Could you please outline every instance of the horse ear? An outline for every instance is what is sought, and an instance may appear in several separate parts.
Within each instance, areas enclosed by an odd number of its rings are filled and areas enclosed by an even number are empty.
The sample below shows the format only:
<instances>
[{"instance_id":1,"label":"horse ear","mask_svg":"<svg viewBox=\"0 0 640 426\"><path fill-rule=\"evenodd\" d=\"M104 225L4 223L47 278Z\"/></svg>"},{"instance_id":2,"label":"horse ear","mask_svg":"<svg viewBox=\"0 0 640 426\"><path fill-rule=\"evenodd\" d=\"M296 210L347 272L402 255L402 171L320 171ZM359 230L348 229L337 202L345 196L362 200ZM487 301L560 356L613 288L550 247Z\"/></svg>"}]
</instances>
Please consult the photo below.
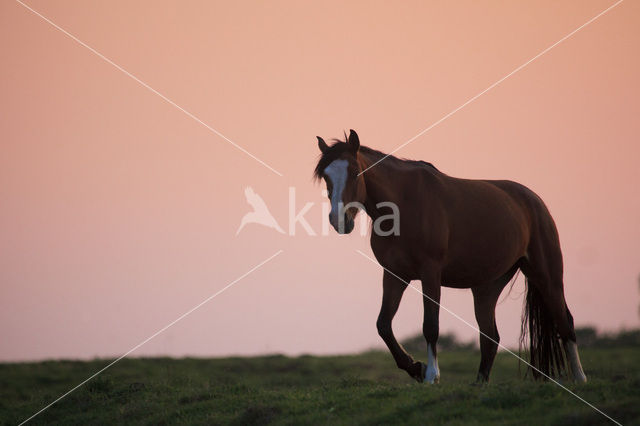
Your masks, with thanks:
<instances>
[{"instance_id":1,"label":"horse ear","mask_svg":"<svg viewBox=\"0 0 640 426\"><path fill-rule=\"evenodd\" d=\"M323 139L319 136L317 136L318 144L318 146L321 152L324 153L329 149L329 147Z\"/></svg>"},{"instance_id":2,"label":"horse ear","mask_svg":"<svg viewBox=\"0 0 640 426\"><path fill-rule=\"evenodd\" d=\"M360 143L359 138L356 132L352 129L351 128L350 133L348 140L348 144L352 152L355 153L357 152L360 146Z\"/></svg>"}]
</instances>

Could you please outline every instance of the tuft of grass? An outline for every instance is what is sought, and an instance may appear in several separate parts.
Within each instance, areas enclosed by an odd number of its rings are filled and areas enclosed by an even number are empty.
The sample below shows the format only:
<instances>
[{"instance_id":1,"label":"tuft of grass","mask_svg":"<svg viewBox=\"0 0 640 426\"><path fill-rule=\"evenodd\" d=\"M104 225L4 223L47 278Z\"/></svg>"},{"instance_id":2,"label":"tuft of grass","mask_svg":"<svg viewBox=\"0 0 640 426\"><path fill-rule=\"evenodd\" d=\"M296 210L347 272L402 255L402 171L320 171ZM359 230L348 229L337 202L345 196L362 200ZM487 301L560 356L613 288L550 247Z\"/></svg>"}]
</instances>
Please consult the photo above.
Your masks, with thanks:
<instances>
[{"instance_id":1,"label":"tuft of grass","mask_svg":"<svg viewBox=\"0 0 640 426\"><path fill-rule=\"evenodd\" d=\"M273 356L217 359L171 358L124 359L34 419L32 424L271 424L422 424L429 423L458 425L491 423L510 424L607 424L607 419L556 385L523 379L518 372L518 360L506 353L498 353L490 385L472 386L479 361L478 350L441 351L439 355L442 383L436 386L415 383L405 372L397 369L389 353L372 351L358 355L322 357L306 356L297 357ZM67 361L32 363L0 364L0 424L18 424L107 364L111 360L94 360L86 362ZM564 383L567 387L623 424L640 424L640 347L587 347L580 353L589 378L588 384Z\"/></svg>"}]
</instances>

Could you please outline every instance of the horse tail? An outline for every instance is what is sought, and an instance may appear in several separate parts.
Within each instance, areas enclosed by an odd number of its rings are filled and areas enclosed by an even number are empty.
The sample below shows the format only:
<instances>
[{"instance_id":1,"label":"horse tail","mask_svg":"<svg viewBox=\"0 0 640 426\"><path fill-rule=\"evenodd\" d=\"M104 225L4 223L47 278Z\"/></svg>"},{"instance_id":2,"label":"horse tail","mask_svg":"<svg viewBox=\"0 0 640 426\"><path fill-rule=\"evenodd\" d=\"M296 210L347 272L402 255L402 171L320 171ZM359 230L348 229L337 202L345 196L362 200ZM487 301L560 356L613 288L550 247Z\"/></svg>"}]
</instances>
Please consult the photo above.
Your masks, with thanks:
<instances>
[{"instance_id":1,"label":"horse tail","mask_svg":"<svg viewBox=\"0 0 640 426\"><path fill-rule=\"evenodd\" d=\"M556 324L543 299L541 292L526 278L525 283L527 292L521 322L520 349L527 346L526 341L528 336L529 366L526 373L531 372L535 380L542 380L552 377L559 377L566 373L566 357Z\"/></svg>"}]
</instances>

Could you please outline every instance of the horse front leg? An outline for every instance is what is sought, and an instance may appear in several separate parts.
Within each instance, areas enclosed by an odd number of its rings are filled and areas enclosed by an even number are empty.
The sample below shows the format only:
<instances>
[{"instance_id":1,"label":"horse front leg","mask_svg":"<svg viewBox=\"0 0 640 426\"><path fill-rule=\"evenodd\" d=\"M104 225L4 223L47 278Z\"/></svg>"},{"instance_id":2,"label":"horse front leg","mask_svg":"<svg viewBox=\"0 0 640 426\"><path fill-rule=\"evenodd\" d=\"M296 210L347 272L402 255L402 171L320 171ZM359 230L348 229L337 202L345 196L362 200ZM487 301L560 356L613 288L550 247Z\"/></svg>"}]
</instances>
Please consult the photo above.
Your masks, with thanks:
<instances>
[{"instance_id":1,"label":"horse front leg","mask_svg":"<svg viewBox=\"0 0 640 426\"><path fill-rule=\"evenodd\" d=\"M440 378L440 374L437 357L437 342L439 334L439 315L441 288L440 274L433 271L430 271L422 275L423 309L424 307L423 332L427 345L427 349L428 361L424 379L429 384L439 383Z\"/></svg>"},{"instance_id":2,"label":"horse front leg","mask_svg":"<svg viewBox=\"0 0 640 426\"><path fill-rule=\"evenodd\" d=\"M397 311L407 284L389 272L385 270L383 278L383 297L381 309L377 321L377 328L379 334L389 349L399 369L405 370L408 374L419 382L423 382L425 368L424 364L415 361L404 349L397 341L392 330L392 321Z\"/></svg>"}]
</instances>

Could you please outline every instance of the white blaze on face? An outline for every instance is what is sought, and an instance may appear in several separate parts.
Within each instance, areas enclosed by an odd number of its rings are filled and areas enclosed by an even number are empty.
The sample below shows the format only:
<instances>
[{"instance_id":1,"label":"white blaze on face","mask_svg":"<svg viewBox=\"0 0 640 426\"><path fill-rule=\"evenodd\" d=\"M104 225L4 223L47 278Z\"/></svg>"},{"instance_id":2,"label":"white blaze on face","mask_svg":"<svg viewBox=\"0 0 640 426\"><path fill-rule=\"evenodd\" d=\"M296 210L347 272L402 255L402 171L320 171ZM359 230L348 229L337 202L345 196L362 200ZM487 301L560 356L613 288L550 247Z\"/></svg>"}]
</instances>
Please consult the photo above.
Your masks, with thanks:
<instances>
[{"instance_id":1,"label":"white blaze on face","mask_svg":"<svg viewBox=\"0 0 640 426\"><path fill-rule=\"evenodd\" d=\"M331 196L331 204L332 208L331 213L335 215L339 213L339 207L342 200L342 194L346 185L348 161L343 159L338 159L329 164L325 169L324 172L327 177L331 182L333 186Z\"/></svg>"},{"instance_id":2,"label":"white blaze on face","mask_svg":"<svg viewBox=\"0 0 640 426\"><path fill-rule=\"evenodd\" d=\"M437 359L434 354L430 344L427 345L428 357L427 368L425 373L425 377L424 381L431 384L439 382L440 374Z\"/></svg>"}]
</instances>

